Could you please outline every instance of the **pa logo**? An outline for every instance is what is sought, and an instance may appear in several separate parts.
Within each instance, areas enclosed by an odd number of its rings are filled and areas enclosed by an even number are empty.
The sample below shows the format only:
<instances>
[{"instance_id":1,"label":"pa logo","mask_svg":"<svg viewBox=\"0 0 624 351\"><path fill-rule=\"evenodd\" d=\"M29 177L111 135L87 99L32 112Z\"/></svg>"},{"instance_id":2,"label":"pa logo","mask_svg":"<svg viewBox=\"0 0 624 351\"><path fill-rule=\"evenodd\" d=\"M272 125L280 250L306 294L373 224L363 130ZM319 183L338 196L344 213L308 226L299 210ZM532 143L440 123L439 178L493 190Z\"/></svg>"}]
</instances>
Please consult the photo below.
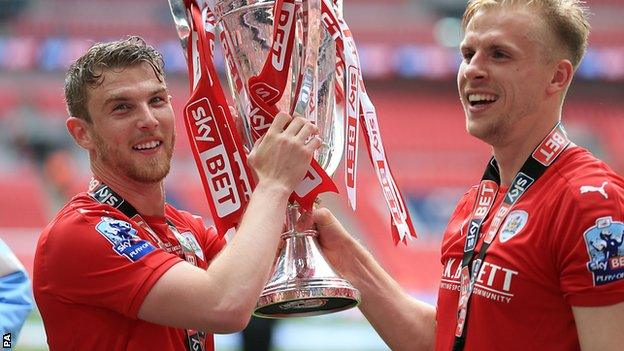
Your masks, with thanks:
<instances>
[{"instance_id":1,"label":"pa logo","mask_svg":"<svg viewBox=\"0 0 624 351\"><path fill-rule=\"evenodd\" d=\"M5 348L11 348L12 346L12 334L10 333L5 333L7 334L3 334L2 343L2 347Z\"/></svg>"}]
</instances>

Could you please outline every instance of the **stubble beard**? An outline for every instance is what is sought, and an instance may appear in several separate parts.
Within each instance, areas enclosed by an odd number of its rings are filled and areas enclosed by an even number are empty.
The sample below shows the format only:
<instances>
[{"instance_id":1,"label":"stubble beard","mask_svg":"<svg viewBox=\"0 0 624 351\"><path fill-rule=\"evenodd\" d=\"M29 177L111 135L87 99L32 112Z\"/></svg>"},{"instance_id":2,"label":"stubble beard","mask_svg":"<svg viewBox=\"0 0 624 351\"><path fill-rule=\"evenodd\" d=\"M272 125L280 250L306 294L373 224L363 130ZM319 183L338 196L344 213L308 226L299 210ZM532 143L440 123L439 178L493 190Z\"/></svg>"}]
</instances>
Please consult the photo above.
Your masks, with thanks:
<instances>
[{"instance_id":1,"label":"stubble beard","mask_svg":"<svg viewBox=\"0 0 624 351\"><path fill-rule=\"evenodd\" d=\"M526 116L533 112L533 107L529 106L516 106L515 110L510 112L502 113L496 115L482 116L476 119L471 119L466 112L466 128L469 134L479 139L493 147L499 146L503 146L510 142L510 138L513 137L515 130L520 127L519 124Z\"/></svg>"},{"instance_id":2,"label":"stubble beard","mask_svg":"<svg viewBox=\"0 0 624 351\"><path fill-rule=\"evenodd\" d=\"M509 120L507 116L501 116L492 121L479 121L483 123L472 121L467 116L467 125L466 127L469 134L479 139L488 144L493 146L498 144L505 139L506 132L510 126L509 125Z\"/></svg>"},{"instance_id":3,"label":"stubble beard","mask_svg":"<svg viewBox=\"0 0 624 351\"><path fill-rule=\"evenodd\" d=\"M173 152L173 146L176 139L174 134L169 142L165 142L165 156L153 157L149 158L146 164L139 164L131 159L123 156L119 150L111 147L97 134L95 138L97 156L115 172L121 173L128 178L141 183L153 183L162 181L169 174Z\"/></svg>"}]
</instances>

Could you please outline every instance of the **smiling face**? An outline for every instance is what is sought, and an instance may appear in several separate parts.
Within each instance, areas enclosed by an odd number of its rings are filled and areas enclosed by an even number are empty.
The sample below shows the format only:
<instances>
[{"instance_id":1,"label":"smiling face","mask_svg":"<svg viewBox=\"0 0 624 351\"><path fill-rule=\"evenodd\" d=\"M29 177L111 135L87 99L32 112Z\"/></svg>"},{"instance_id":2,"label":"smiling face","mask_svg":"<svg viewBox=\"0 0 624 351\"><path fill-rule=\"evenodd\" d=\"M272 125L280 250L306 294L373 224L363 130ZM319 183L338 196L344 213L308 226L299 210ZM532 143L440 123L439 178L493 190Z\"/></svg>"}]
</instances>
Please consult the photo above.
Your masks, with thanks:
<instances>
[{"instance_id":1,"label":"smiling face","mask_svg":"<svg viewBox=\"0 0 624 351\"><path fill-rule=\"evenodd\" d=\"M174 115L165 83L159 80L152 67L147 63L142 63L126 68L104 68L102 84L87 89L87 108L92 123L84 122L86 131L93 141L88 148L90 152L92 168L124 179L145 183L159 182L169 173L175 137L174 124Z\"/></svg>"},{"instance_id":2,"label":"smiling face","mask_svg":"<svg viewBox=\"0 0 624 351\"><path fill-rule=\"evenodd\" d=\"M458 86L460 97L466 116L466 127L469 133L493 146L505 145L528 134L537 123L553 123L547 120L554 114L552 98L547 92L547 87L553 76L554 69L547 50L548 44L553 42L547 27L534 11L525 7L497 7L478 10L467 26L464 39L460 47L463 59L458 72Z\"/></svg>"}]
</instances>

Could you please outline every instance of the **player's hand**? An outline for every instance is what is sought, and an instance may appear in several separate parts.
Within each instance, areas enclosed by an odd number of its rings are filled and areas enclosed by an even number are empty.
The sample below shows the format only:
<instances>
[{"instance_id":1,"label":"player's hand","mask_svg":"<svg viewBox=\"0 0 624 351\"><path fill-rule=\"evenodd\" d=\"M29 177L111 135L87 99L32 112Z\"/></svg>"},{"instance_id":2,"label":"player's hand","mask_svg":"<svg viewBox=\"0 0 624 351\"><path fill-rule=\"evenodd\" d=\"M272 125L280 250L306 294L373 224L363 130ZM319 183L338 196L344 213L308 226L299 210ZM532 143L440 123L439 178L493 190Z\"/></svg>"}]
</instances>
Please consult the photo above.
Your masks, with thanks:
<instances>
[{"instance_id":1,"label":"player's hand","mask_svg":"<svg viewBox=\"0 0 624 351\"><path fill-rule=\"evenodd\" d=\"M299 117L294 118L284 113L278 113L265 135L257 140L248 158L248 163L255 172L258 184L265 183L282 186L288 191L292 191L304 177L311 161L313 154L321 145L321 140L317 137L318 129L315 125L303 118Z\"/></svg>"},{"instance_id":2,"label":"player's hand","mask_svg":"<svg viewBox=\"0 0 624 351\"><path fill-rule=\"evenodd\" d=\"M326 208L315 208L312 212L312 219L318 234L318 241L322 252L334 268L340 273L344 272L345 265L344 260L348 260L350 256L347 248L350 240L354 240L334 215Z\"/></svg>"}]
</instances>

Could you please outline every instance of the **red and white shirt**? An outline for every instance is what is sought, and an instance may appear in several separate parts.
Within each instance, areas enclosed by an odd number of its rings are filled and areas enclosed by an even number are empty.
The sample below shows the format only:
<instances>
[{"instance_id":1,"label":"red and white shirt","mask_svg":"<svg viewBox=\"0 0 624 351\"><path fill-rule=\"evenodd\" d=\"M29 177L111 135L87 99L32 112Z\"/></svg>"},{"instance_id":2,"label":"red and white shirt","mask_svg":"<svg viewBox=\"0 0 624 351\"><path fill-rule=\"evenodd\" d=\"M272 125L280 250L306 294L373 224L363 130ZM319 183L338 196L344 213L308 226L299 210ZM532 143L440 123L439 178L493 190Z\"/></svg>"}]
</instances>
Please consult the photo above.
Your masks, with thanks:
<instances>
[{"instance_id":1,"label":"red and white shirt","mask_svg":"<svg viewBox=\"0 0 624 351\"><path fill-rule=\"evenodd\" d=\"M571 306L603 306L624 302L624 180L601 161L580 147L569 147L526 192L513 207L503 223L498 234L487 251L483 267L478 276L469 306L465 350L576 350L580 348ZM460 273L468 222L475 203L478 187L474 186L462 197L450 220L444 236L441 252L441 261L444 268L438 295L437 312L436 350L451 350L455 334L460 283ZM487 232L493 216L508 190L501 186L496 200L481 229L481 233ZM481 234L476 252L480 247L483 238Z\"/></svg>"},{"instance_id":2,"label":"red and white shirt","mask_svg":"<svg viewBox=\"0 0 624 351\"><path fill-rule=\"evenodd\" d=\"M217 235L213 228L206 228L200 218L166 205L165 217L142 216L152 232L140 226L114 207L98 203L86 193L81 193L72 199L44 230L38 242L34 263L33 289L35 298L43 319L50 350L186 350L187 336L185 330L158 325L137 319L139 309L145 297L156 282L170 267L184 259L184 254L179 242L169 228L167 220L171 222L195 253L198 268L206 269L210 261L224 246L225 241ZM212 334L206 336L206 350L214 350Z\"/></svg>"}]
</instances>

